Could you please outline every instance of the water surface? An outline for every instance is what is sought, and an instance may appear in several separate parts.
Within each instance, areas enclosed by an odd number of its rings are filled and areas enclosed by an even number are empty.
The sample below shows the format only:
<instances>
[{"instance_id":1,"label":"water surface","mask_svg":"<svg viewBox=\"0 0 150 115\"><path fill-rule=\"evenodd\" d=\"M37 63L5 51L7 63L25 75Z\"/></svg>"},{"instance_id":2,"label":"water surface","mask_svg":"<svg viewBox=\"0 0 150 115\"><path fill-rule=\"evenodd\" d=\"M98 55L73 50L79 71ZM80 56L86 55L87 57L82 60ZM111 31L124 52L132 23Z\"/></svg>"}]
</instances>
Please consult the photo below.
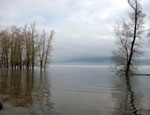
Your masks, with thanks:
<instances>
[{"instance_id":1,"label":"water surface","mask_svg":"<svg viewBox=\"0 0 150 115\"><path fill-rule=\"evenodd\" d=\"M113 72L111 68L107 66L81 65L51 65L47 70L42 72L37 69L33 70L16 70L0 69L0 95L3 101L4 109L0 111L0 115L47 115L137 115L135 114L144 115L150 115L150 76L133 76L129 78L129 79L123 76L118 76ZM148 73L150 68L149 66L145 66L140 69L143 73Z\"/></svg>"}]
</instances>

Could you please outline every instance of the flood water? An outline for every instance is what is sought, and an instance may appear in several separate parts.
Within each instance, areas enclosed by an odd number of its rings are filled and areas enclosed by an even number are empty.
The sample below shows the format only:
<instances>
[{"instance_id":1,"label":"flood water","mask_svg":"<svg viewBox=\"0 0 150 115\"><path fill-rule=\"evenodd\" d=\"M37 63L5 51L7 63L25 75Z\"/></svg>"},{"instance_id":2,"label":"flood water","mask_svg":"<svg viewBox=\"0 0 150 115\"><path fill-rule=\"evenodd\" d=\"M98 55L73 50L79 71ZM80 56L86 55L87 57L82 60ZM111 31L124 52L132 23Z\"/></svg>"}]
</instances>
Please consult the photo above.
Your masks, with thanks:
<instances>
[{"instance_id":1,"label":"flood water","mask_svg":"<svg viewBox=\"0 0 150 115\"><path fill-rule=\"evenodd\" d=\"M0 112L0 115L150 115L150 76L132 76L129 78L122 76L118 76L113 72L111 68L107 66L81 65L52 65L45 71L40 72L39 69L31 70L16 70L0 69L0 97L3 102L3 108ZM150 69L149 65L139 69L144 73L148 73Z\"/></svg>"}]
</instances>

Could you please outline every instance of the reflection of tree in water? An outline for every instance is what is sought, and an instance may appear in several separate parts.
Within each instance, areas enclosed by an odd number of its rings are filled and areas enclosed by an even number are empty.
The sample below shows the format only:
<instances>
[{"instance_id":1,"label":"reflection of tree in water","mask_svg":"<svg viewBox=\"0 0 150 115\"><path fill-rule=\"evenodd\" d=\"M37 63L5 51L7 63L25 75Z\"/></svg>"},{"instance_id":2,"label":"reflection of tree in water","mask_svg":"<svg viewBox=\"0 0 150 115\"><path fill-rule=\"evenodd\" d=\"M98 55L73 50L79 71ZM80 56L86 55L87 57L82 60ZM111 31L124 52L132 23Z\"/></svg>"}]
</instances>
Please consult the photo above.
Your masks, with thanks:
<instances>
[{"instance_id":1,"label":"reflection of tree in water","mask_svg":"<svg viewBox=\"0 0 150 115\"><path fill-rule=\"evenodd\" d=\"M32 108L33 113L36 113L33 111L39 112L43 112L52 108L52 105L50 101L50 93L48 80L45 72L40 72L36 71L36 74L34 71L30 70L12 70L2 69L4 70L0 70L0 96L3 97L3 102L12 106L13 107L21 107Z\"/></svg>"},{"instance_id":2,"label":"reflection of tree in water","mask_svg":"<svg viewBox=\"0 0 150 115\"><path fill-rule=\"evenodd\" d=\"M122 76L124 77L120 77L120 84L116 84L116 87L118 87L119 93L113 93L113 95L115 98L117 103L117 107L115 113L114 111L114 115L138 115L138 112L136 104L138 103L135 103L135 94L132 89L131 81L130 80L130 76Z\"/></svg>"},{"instance_id":3,"label":"reflection of tree in water","mask_svg":"<svg viewBox=\"0 0 150 115\"><path fill-rule=\"evenodd\" d=\"M52 104L50 98L50 94L51 96L49 89L49 85L46 72L42 72L41 70L39 79L38 83L39 82L37 86L36 87L36 88L33 92L33 96L32 94L35 103L32 105L33 110L35 114L37 113L39 114L40 112L43 113L46 111L47 111L52 108Z\"/></svg>"},{"instance_id":4,"label":"reflection of tree in water","mask_svg":"<svg viewBox=\"0 0 150 115\"><path fill-rule=\"evenodd\" d=\"M131 83L130 85L130 80L129 76L126 76L126 80L127 84L126 82L127 86L127 89L130 100L130 103L133 111L132 112L136 115L137 115L137 109L135 103L134 96L134 92L132 90Z\"/></svg>"}]
</instances>

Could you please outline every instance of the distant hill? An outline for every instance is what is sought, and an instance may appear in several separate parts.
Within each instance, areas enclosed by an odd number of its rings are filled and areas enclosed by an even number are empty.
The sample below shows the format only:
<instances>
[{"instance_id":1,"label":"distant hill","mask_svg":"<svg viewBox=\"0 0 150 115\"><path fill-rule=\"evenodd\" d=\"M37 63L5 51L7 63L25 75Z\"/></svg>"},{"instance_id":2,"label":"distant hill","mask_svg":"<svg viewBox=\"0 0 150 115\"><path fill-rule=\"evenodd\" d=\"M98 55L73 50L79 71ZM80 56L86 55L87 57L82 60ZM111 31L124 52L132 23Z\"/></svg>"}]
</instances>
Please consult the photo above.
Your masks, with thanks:
<instances>
[{"instance_id":1,"label":"distant hill","mask_svg":"<svg viewBox=\"0 0 150 115\"><path fill-rule=\"evenodd\" d=\"M55 64L88 64L103 65L108 65L112 64L112 60L111 59L113 58L109 57L87 57L85 58L75 58L63 60L52 60L52 62L50 63ZM137 60L139 63L139 65L150 65L150 59L137 59Z\"/></svg>"},{"instance_id":2,"label":"distant hill","mask_svg":"<svg viewBox=\"0 0 150 115\"><path fill-rule=\"evenodd\" d=\"M109 57L94 57L90 58L75 58L63 60L52 60L52 62L50 63L57 64L111 64L111 58Z\"/></svg>"},{"instance_id":3,"label":"distant hill","mask_svg":"<svg viewBox=\"0 0 150 115\"><path fill-rule=\"evenodd\" d=\"M107 64L108 65L112 63L110 62L112 62L110 57L94 57L90 58L76 58L68 60L68 62L72 62L81 63L90 63L93 64L91 63L96 64Z\"/></svg>"}]
</instances>

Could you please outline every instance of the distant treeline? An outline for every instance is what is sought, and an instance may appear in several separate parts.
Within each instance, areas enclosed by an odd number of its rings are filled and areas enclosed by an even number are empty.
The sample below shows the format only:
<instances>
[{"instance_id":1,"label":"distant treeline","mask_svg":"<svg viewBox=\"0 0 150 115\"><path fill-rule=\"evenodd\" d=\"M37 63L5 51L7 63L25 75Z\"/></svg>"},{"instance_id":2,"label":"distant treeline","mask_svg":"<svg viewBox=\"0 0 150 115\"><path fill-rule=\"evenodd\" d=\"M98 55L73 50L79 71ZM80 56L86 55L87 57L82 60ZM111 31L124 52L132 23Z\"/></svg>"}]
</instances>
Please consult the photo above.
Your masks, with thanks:
<instances>
[{"instance_id":1,"label":"distant treeline","mask_svg":"<svg viewBox=\"0 0 150 115\"><path fill-rule=\"evenodd\" d=\"M12 26L11 28L2 30L0 32L0 65L1 67L14 68L34 68L35 65L40 65L41 68L45 68L48 62L48 56L50 55L51 47L51 41L53 37L54 33L54 31L51 31L49 35L48 35L44 29L42 32L36 29L35 24L36 23L32 23L34 24L26 25L23 27Z\"/></svg>"}]
</instances>

